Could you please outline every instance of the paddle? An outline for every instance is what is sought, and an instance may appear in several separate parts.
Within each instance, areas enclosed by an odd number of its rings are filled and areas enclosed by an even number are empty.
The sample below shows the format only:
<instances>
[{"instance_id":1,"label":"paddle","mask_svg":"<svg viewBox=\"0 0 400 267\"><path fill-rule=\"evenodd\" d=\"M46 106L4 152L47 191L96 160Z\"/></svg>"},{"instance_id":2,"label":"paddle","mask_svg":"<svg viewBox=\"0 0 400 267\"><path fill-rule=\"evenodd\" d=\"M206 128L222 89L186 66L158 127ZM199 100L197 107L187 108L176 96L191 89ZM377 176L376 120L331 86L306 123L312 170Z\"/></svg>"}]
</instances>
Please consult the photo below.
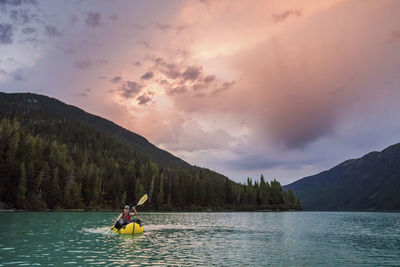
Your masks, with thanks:
<instances>
[{"instance_id":1,"label":"paddle","mask_svg":"<svg viewBox=\"0 0 400 267\"><path fill-rule=\"evenodd\" d=\"M148 197L148 195L146 194L142 196L142 197L137 204L137 205L134 206L133 208L134 208L145 203L147 201Z\"/></svg>"},{"instance_id":2,"label":"paddle","mask_svg":"<svg viewBox=\"0 0 400 267\"><path fill-rule=\"evenodd\" d=\"M145 196L144 194L138 202L133 208L137 208L136 207L141 205L145 203L147 201L148 197L148 196L146 193ZM115 228L116 227L112 226L111 229Z\"/></svg>"}]
</instances>

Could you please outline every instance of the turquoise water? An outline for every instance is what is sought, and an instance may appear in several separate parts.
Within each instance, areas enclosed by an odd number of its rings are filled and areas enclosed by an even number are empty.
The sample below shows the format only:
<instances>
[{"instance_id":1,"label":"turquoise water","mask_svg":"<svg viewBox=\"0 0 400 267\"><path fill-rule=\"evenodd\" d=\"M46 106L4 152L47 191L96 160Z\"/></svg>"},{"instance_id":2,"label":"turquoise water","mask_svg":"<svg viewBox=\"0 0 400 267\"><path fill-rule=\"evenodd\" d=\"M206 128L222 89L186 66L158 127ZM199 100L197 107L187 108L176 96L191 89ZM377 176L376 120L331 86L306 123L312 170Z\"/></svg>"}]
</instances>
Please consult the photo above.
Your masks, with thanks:
<instances>
[{"instance_id":1,"label":"turquoise water","mask_svg":"<svg viewBox=\"0 0 400 267\"><path fill-rule=\"evenodd\" d=\"M56 212L44 213L0 212L0 266L13 265L91 265L101 264L113 266L128 265L135 266L152 265L243 266L247 265L254 266L276 265L285 266L310 266L325 265L342 266L367 264L372 265L400 265L400 213L308 212L248 213L141 213L139 217L145 222L145 233L138 236L122 236L112 233L109 228L118 213L60 213Z\"/></svg>"}]
</instances>

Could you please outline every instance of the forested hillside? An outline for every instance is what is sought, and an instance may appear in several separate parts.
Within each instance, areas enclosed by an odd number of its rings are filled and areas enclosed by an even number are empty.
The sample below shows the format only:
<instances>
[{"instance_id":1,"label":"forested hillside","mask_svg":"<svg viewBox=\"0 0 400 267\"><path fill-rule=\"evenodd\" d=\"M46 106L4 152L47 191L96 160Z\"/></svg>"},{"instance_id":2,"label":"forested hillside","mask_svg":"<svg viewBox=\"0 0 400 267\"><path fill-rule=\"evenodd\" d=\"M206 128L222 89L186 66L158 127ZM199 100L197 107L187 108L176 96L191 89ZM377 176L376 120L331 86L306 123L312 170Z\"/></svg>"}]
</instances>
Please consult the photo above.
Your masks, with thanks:
<instances>
[{"instance_id":1,"label":"forested hillside","mask_svg":"<svg viewBox=\"0 0 400 267\"><path fill-rule=\"evenodd\" d=\"M357 159L348 160L327 171L301 179L284 187L287 189L293 190L300 199L302 204L305 209L314 210L400 210L400 144L396 144L387 148L380 152L371 152L361 158Z\"/></svg>"},{"instance_id":2,"label":"forested hillside","mask_svg":"<svg viewBox=\"0 0 400 267\"><path fill-rule=\"evenodd\" d=\"M37 124L42 120L51 121L58 124L67 126L70 121L75 123L79 122L81 124L106 134L110 137L122 144L129 147L134 151L139 151L142 156L151 158L154 162L172 166L189 167L189 164L167 152L156 147L143 137L137 134L127 130L110 121L95 115L86 112L74 106L68 105L56 99L41 95L35 94L9 94L0 92L0 113L8 117L16 115L25 120L31 121Z\"/></svg>"},{"instance_id":3,"label":"forested hillside","mask_svg":"<svg viewBox=\"0 0 400 267\"><path fill-rule=\"evenodd\" d=\"M150 210L220 210L301 209L300 203L291 191L285 192L277 181L266 182L264 178L254 182L249 178L246 185L238 184L219 174L204 168L194 167L149 143L146 139L97 116L91 115L75 107L69 106L55 99L33 94L8 94L0 93L0 200L8 208L31 209L118 209L126 203L133 204L145 193L150 194L150 200L144 208Z\"/></svg>"}]
</instances>

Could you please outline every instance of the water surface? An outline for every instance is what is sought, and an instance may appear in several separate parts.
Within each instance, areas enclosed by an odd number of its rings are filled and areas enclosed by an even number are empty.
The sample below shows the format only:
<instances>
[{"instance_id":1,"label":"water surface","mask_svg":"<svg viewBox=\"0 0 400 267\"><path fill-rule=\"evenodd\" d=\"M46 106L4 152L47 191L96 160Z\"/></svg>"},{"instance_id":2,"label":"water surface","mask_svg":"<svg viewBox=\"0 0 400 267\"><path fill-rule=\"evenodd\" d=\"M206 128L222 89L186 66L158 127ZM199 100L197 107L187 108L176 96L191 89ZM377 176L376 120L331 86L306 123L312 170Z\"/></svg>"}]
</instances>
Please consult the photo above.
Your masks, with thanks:
<instances>
[{"instance_id":1,"label":"water surface","mask_svg":"<svg viewBox=\"0 0 400 267\"><path fill-rule=\"evenodd\" d=\"M400 265L400 213L327 212L212 213L140 213L140 218L144 221L145 233L138 236L123 236L112 233L109 228L118 213L96 213L50 212L46 213L14 212L0 212L0 266L13 265L91 265L102 264L111 266L182 265L211 266L264 266L268 265L301 266L333 265L337 266L350 265Z\"/></svg>"}]
</instances>

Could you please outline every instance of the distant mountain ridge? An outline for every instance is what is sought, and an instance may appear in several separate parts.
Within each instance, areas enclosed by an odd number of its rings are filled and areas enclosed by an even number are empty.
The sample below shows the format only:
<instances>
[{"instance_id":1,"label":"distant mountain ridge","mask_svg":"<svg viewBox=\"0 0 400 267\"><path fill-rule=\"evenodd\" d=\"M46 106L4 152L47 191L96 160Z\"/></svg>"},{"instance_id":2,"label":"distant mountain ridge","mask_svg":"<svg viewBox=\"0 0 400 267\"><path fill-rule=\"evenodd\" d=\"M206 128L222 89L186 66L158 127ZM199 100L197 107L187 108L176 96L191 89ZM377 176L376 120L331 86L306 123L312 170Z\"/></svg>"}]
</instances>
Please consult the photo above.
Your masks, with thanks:
<instances>
[{"instance_id":1,"label":"distant mountain ridge","mask_svg":"<svg viewBox=\"0 0 400 267\"><path fill-rule=\"evenodd\" d=\"M25 93L9 94L0 92L0 112L6 114L14 111L19 113L23 110L30 113L48 111L46 115L54 117L57 116L63 119L70 119L77 120L96 129L107 133L130 147L136 151L140 151L141 155L151 158L154 162L164 164L168 166L191 167L188 163L166 151L159 148L152 144L145 138L137 134L117 125L111 121L89 113L77 107L63 103L60 100L42 95L31 93Z\"/></svg>"},{"instance_id":2,"label":"distant mountain ridge","mask_svg":"<svg viewBox=\"0 0 400 267\"><path fill-rule=\"evenodd\" d=\"M309 210L400 210L400 143L388 147L380 152L371 152L358 159L347 160L331 169L314 175L303 178L283 187L293 191L300 200L304 209Z\"/></svg>"}]
</instances>

